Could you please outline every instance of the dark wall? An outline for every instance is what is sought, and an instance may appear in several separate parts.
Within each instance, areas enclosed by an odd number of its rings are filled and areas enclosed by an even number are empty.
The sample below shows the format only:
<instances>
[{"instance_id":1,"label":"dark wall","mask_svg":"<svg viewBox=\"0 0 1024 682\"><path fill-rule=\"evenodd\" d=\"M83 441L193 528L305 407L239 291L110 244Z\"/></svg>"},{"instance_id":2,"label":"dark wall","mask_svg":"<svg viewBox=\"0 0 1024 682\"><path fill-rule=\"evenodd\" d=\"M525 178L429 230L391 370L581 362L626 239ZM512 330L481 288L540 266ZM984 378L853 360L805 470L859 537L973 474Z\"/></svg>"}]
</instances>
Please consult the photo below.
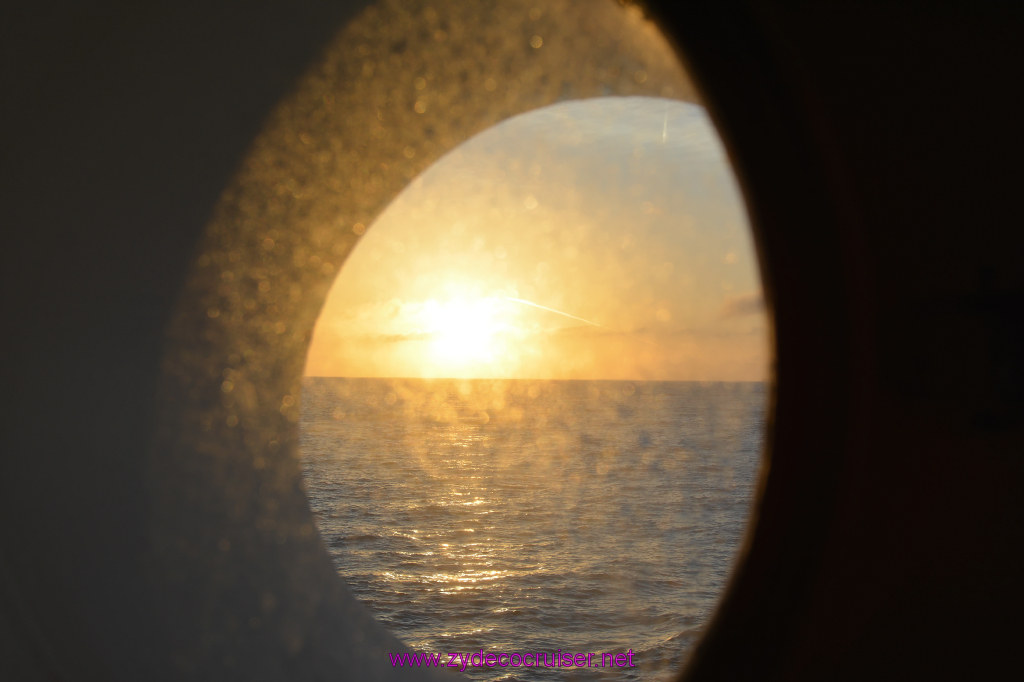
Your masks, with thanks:
<instances>
[{"instance_id":1,"label":"dark wall","mask_svg":"<svg viewBox=\"0 0 1024 682\"><path fill-rule=\"evenodd\" d=\"M1017 579L1024 507L1015 491L1024 473L1021 443L1024 282L1016 184L1022 105L1009 84L1020 69L1019 17L995 6L857 3L748 4L748 13L704 15L707 23L679 20L678 27L697 79L732 144L757 222L777 335L777 402L773 470L747 569L691 669L695 676L746 667L756 676L813 679L934 679L995 673L1012 652L1022 591Z\"/></svg>"},{"instance_id":2,"label":"dark wall","mask_svg":"<svg viewBox=\"0 0 1024 682\"><path fill-rule=\"evenodd\" d=\"M28 666L42 679L121 678L150 665L149 679L173 678L173 632L186 639L198 614L176 615L148 581L147 553L151 546L146 453L153 443L163 334L200 236L216 202L269 113L340 26L359 10L362 2L237 2L135 3L114 1L94 3L54 2L5 6L0 24L3 57L2 170L3 381L2 548L4 647L0 670Z\"/></svg>"},{"instance_id":3,"label":"dark wall","mask_svg":"<svg viewBox=\"0 0 1024 682\"><path fill-rule=\"evenodd\" d=\"M1024 479L1022 329L1024 290L1019 205L1022 105L1015 88L1023 64L1017 38L1024 24L1009 4L811 3L718 3L695 10L651 2L652 10L681 45L735 159L754 217L776 329L778 379L769 477L748 559L690 666L691 679L841 679L993 677L1012 661L1023 593L1019 581L1024 506L1017 491ZM142 456L152 446L162 335L199 236L216 200L271 108L325 42L362 2L266 2L150 8L136 3L60 4L4 11L0 39L3 46L2 171L3 464L0 474L1 667L21 679L121 678L131 671L165 669L168 631L189 628L190 613L175 613L172 625L138 622L140 612L166 622L168 609L146 580L147 503Z\"/></svg>"}]
</instances>

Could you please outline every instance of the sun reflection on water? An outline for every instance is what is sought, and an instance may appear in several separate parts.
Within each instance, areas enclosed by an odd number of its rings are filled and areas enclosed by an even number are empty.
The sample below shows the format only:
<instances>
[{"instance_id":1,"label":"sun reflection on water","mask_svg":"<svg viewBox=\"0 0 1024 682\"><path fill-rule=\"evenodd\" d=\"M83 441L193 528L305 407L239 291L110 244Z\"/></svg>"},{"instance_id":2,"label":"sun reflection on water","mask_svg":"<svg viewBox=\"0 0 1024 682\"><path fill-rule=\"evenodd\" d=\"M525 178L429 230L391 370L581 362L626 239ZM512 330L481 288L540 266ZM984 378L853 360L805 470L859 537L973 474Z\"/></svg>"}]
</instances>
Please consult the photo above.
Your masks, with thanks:
<instances>
[{"instance_id":1,"label":"sun reflection on water","mask_svg":"<svg viewBox=\"0 0 1024 682\"><path fill-rule=\"evenodd\" d=\"M744 525L757 466L763 420L763 385L668 382L568 382L307 379L302 435L309 494L328 545L354 592L414 650L538 649L637 650L646 670L664 669L697 634L724 582Z\"/></svg>"}]
</instances>

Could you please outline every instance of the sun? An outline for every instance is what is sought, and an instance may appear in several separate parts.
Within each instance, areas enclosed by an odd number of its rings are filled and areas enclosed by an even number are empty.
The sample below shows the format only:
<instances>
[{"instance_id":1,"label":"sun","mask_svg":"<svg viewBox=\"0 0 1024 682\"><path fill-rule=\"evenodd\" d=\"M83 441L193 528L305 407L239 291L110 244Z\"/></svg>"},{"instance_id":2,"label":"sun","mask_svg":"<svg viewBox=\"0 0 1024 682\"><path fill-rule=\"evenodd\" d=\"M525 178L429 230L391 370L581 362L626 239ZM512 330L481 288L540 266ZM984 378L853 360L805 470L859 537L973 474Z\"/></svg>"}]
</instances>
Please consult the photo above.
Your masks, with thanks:
<instances>
[{"instance_id":1,"label":"sun","mask_svg":"<svg viewBox=\"0 0 1024 682\"><path fill-rule=\"evenodd\" d=\"M451 368L494 363L501 360L506 348L505 337L512 328L502 314L508 312L499 299L491 298L453 299L441 302L432 299L427 301L422 310L422 319L424 330L430 337L429 351L433 361L438 365Z\"/></svg>"}]
</instances>

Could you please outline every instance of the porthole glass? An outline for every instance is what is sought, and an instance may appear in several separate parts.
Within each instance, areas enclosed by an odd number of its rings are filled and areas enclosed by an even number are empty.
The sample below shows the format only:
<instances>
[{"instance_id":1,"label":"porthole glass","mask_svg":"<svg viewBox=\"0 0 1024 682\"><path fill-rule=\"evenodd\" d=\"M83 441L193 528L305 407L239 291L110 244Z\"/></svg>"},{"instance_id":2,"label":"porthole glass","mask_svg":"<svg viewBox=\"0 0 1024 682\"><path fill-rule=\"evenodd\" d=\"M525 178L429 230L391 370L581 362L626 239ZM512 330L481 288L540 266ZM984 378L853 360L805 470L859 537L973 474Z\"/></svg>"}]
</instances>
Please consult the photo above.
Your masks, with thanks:
<instances>
[{"instance_id":1,"label":"porthole glass","mask_svg":"<svg viewBox=\"0 0 1024 682\"><path fill-rule=\"evenodd\" d=\"M343 579L378 618L416 652L597 654L581 679L660 679L673 672L706 623L726 583L749 516L763 437L768 359L767 325L749 227L728 161L702 106L654 97L604 97L556 104L505 120L457 147L416 178L372 224L351 226L362 239L343 266L322 311L309 352L301 402L300 436L305 486L322 536ZM565 671L525 665L468 668L479 679L558 679ZM601 653L629 653L631 666L598 667Z\"/></svg>"}]
</instances>

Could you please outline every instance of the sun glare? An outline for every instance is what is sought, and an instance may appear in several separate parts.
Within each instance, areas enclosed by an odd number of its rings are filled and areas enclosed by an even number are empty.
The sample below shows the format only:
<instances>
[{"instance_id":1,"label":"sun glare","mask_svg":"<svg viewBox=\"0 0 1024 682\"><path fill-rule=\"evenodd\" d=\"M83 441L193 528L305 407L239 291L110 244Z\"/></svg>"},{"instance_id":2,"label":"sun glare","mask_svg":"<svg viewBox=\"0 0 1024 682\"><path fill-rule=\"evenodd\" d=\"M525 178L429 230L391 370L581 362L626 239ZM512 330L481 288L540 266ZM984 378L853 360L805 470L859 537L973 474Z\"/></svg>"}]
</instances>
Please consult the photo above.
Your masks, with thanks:
<instances>
[{"instance_id":1,"label":"sun glare","mask_svg":"<svg viewBox=\"0 0 1024 682\"><path fill-rule=\"evenodd\" d=\"M509 119L462 144L413 181L375 221L339 274L314 333L306 371L309 375L370 377L671 380L763 380L766 365L766 324L754 255L742 203L725 154L703 109L696 105L651 98L606 98L559 104Z\"/></svg>"},{"instance_id":2,"label":"sun glare","mask_svg":"<svg viewBox=\"0 0 1024 682\"><path fill-rule=\"evenodd\" d=\"M481 298L473 300L458 299L441 302L430 299L423 308L423 315L426 325L425 332L431 336L431 356L435 362L449 367L492 362L503 355L504 337L515 329L507 321L508 312L498 299L490 298Z\"/></svg>"}]
</instances>

